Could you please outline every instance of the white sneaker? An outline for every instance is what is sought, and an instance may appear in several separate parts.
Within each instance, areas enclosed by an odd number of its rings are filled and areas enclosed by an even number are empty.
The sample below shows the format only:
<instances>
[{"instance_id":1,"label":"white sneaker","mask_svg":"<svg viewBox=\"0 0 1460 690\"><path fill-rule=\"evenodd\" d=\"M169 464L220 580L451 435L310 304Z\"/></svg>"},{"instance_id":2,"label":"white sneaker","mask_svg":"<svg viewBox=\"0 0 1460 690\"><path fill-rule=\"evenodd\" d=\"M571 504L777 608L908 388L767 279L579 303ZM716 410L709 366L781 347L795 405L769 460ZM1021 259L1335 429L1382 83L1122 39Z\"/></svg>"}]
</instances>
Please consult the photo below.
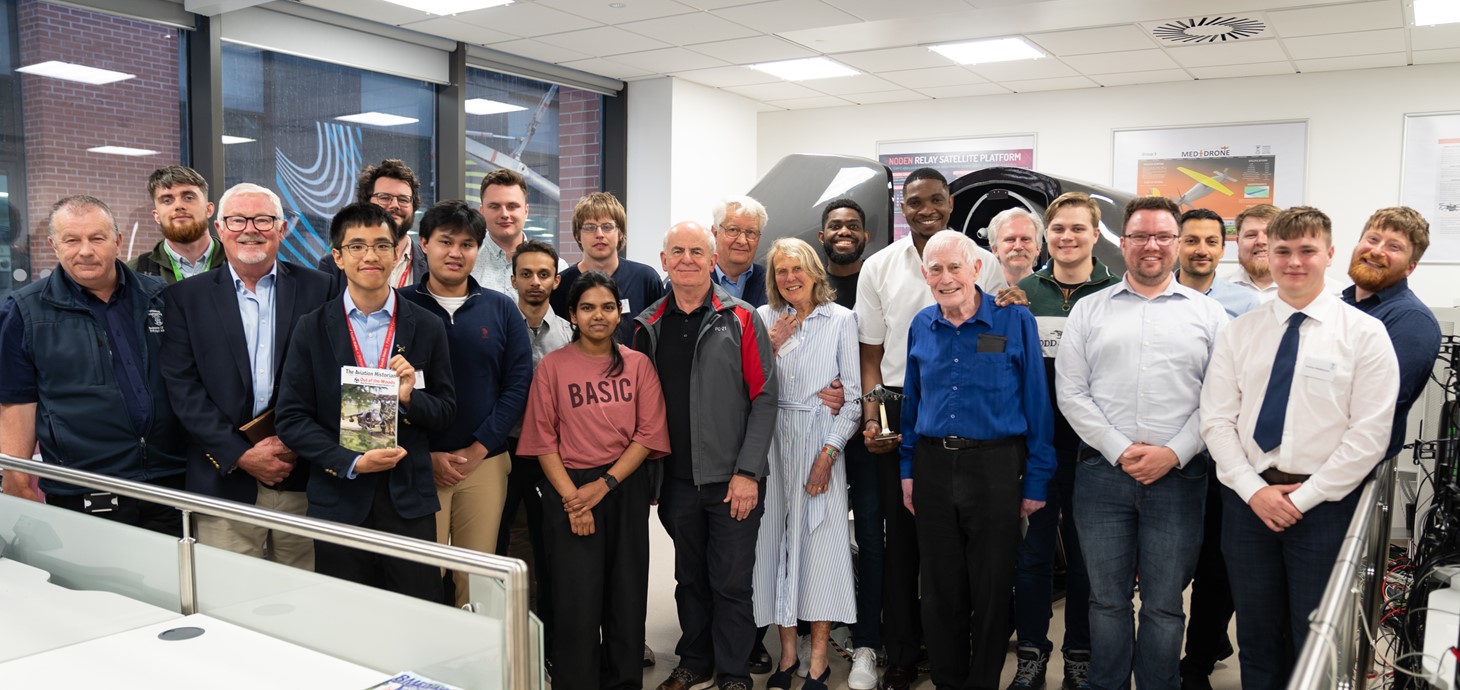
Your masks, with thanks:
<instances>
[{"instance_id":1,"label":"white sneaker","mask_svg":"<svg viewBox=\"0 0 1460 690\"><path fill-rule=\"evenodd\" d=\"M800 635L797 641L798 666L797 675L803 678L808 677L811 660L811 641L809 635Z\"/></svg>"},{"instance_id":2,"label":"white sneaker","mask_svg":"<svg viewBox=\"0 0 1460 690\"><path fill-rule=\"evenodd\" d=\"M848 683L851 690L872 690L877 687L878 681L876 669L876 651L868 647L859 647L854 650L852 657L852 664L848 679Z\"/></svg>"}]
</instances>

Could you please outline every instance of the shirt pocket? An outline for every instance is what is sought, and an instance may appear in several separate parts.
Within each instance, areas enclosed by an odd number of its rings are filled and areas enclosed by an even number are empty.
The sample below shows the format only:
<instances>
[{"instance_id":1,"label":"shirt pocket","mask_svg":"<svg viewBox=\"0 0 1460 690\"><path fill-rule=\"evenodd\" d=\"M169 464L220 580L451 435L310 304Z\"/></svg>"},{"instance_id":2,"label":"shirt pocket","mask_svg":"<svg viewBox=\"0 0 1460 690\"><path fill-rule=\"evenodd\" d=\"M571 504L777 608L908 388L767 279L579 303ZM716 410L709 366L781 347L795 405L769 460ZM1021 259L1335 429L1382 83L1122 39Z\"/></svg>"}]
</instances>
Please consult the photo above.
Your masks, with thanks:
<instances>
[{"instance_id":1,"label":"shirt pocket","mask_svg":"<svg viewBox=\"0 0 1460 690\"><path fill-rule=\"evenodd\" d=\"M1017 390L1015 361L1012 353L975 353L968 357L970 364L968 368L970 379L969 383L974 386L979 393L986 396L986 400L994 401L999 405L1008 404Z\"/></svg>"}]
</instances>

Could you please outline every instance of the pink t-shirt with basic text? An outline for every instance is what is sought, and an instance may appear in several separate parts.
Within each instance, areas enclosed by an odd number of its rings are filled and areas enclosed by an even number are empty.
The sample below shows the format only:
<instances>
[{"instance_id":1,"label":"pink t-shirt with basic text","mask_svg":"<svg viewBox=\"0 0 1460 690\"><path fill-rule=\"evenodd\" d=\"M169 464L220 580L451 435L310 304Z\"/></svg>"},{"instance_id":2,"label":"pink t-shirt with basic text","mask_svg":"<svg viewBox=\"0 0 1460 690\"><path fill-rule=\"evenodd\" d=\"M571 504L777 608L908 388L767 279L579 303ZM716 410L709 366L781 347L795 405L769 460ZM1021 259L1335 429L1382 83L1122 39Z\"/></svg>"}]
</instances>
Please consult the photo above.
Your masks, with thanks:
<instances>
[{"instance_id":1,"label":"pink t-shirt with basic text","mask_svg":"<svg viewBox=\"0 0 1460 690\"><path fill-rule=\"evenodd\" d=\"M649 359L641 353L616 343L625 361L622 373L608 378L604 373L610 362L609 356L591 357L571 344L545 355L534 374L517 452L524 457L558 453L567 469L587 469L610 464L618 460L631 443L636 441L650 450L649 458L664 457L669 450L666 414L659 378Z\"/></svg>"}]
</instances>

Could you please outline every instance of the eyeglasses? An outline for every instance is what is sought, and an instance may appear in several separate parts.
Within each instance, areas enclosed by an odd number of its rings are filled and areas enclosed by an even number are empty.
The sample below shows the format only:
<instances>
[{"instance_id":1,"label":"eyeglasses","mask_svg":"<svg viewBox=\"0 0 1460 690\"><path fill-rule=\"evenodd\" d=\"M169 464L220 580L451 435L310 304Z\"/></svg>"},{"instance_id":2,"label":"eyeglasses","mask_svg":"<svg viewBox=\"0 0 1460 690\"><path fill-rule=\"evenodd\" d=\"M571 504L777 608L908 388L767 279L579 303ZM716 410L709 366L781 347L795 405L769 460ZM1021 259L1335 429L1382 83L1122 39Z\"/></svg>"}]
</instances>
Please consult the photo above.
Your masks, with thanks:
<instances>
[{"instance_id":1,"label":"eyeglasses","mask_svg":"<svg viewBox=\"0 0 1460 690\"><path fill-rule=\"evenodd\" d=\"M269 215L249 216L226 216L223 220L226 229L233 232L243 232L251 223L258 232L268 232L273 230L277 217Z\"/></svg>"},{"instance_id":2,"label":"eyeglasses","mask_svg":"<svg viewBox=\"0 0 1460 690\"><path fill-rule=\"evenodd\" d=\"M353 258L360 258L369 250L373 251L377 256L383 256L388 257L393 256L396 246L394 243L381 241L374 244L368 244L361 242L357 242L344 245L339 249Z\"/></svg>"},{"instance_id":3,"label":"eyeglasses","mask_svg":"<svg viewBox=\"0 0 1460 690\"><path fill-rule=\"evenodd\" d=\"M743 236L749 241L754 242L760 239L762 233L758 230L743 230L738 228L721 226L721 231L728 237L732 239L736 239Z\"/></svg>"},{"instance_id":4,"label":"eyeglasses","mask_svg":"<svg viewBox=\"0 0 1460 690\"><path fill-rule=\"evenodd\" d=\"M378 205L389 206L392 201L401 206L413 206L414 197L405 195L394 195L382 192L372 194L370 198Z\"/></svg>"},{"instance_id":5,"label":"eyeglasses","mask_svg":"<svg viewBox=\"0 0 1460 690\"><path fill-rule=\"evenodd\" d=\"M596 234L601 231L604 234L610 234L618 230L618 226L613 222L600 224L585 224L581 226L581 232L588 234Z\"/></svg>"},{"instance_id":6,"label":"eyeglasses","mask_svg":"<svg viewBox=\"0 0 1460 690\"><path fill-rule=\"evenodd\" d=\"M1157 234L1153 235L1139 234L1126 235L1125 239L1131 242L1137 247L1144 246L1153 241L1160 247L1166 247L1171 245L1176 239L1178 235L1170 234Z\"/></svg>"}]
</instances>

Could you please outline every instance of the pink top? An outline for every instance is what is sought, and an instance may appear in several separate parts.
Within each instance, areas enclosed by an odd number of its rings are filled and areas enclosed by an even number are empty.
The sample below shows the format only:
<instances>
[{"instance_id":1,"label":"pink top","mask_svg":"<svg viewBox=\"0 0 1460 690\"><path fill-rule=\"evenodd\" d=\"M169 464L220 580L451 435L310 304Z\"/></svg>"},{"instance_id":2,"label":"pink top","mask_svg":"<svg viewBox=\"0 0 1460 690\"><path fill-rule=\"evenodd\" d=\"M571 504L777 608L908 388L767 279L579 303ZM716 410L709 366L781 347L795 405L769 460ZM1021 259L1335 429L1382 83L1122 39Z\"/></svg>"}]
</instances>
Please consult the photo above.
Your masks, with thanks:
<instances>
[{"instance_id":1,"label":"pink top","mask_svg":"<svg viewBox=\"0 0 1460 690\"><path fill-rule=\"evenodd\" d=\"M610 464L618 460L631 443L636 441L650 450L649 458L664 457L669 451L666 413L660 382L656 371L646 356L625 346L616 344L624 360L623 372L616 377L605 377L604 372L609 363L609 356L591 357L571 344L545 355L534 375L517 452L524 457L558 453L567 469L587 469Z\"/></svg>"}]
</instances>

